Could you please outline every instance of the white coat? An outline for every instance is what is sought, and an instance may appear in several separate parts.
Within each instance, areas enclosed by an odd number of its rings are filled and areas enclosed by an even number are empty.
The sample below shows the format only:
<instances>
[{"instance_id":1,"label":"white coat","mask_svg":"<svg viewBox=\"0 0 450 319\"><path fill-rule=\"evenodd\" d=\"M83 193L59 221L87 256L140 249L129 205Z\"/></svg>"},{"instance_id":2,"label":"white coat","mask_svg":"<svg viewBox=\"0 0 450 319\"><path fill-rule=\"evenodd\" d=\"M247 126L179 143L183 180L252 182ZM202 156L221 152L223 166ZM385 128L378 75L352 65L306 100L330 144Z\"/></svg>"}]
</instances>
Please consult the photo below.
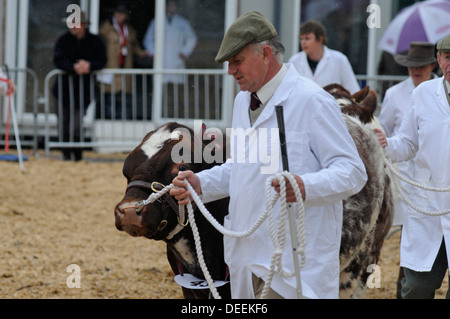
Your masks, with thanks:
<instances>
[{"instance_id":1,"label":"white coat","mask_svg":"<svg viewBox=\"0 0 450 319\"><path fill-rule=\"evenodd\" d=\"M301 273L303 295L310 298L338 298L339 290L339 254L343 212L342 199L359 192L368 180L364 165L359 157L354 143L348 132L336 102L331 96L310 80L300 76L293 66L288 66L288 72L273 96L269 101L254 125L250 127L249 112L250 92L240 92L235 101L232 126L236 131L240 128L258 134L258 139L247 139L244 146L236 140L237 133L231 135L231 147L232 157L224 164L199 173L204 200L209 201L230 195L230 213L225 222L226 228L236 231L243 231L252 226L265 210L265 182L270 175L264 173L264 169L275 163L275 172L282 172L278 131L270 131L278 127L275 110L275 105L282 105L284 109L288 155L290 172L302 177L306 188L305 215L306 239L306 264ZM230 269L232 297L240 299L254 298L252 283L252 273L265 281L269 269L273 248L266 223L248 238L238 239L224 237L225 260ZM285 298L296 298L295 278L282 278L276 274L273 279L271 288ZM288 271L294 271L290 238L288 234L283 255L283 268ZM255 153L266 154L275 154L269 164L250 160ZM279 205L274 209L279 215ZM265 139L266 133L272 135Z\"/></svg>"},{"instance_id":2,"label":"white coat","mask_svg":"<svg viewBox=\"0 0 450 319\"><path fill-rule=\"evenodd\" d=\"M347 57L339 51L332 50L325 46L324 47L324 55L318 64L314 74L313 73L308 63L306 53L302 51L292 56L289 62L295 66L300 75L304 76L316 82L319 86L324 87L331 84L340 84L352 94L359 92L360 88L350 63Z\"/></svg>"},{"instance_id":3,"label":"white coat","mask_svg":"<svg viewBox=\"0 0 450 319\"><path fill-rule=\"evenodd\" d=\"M412 173L413 179L424 185L440 188L450 188L450 107L445 94L443 78L439 78L422 83L413 92L410 107L404 119L397 135L388 139L388 148L393 161L403 161L415 157L416 164ZM446 243L447 255L450 262L450 215L439 217L429 216L410 210L403 226L401 244L401 266L417 271L430 271L444 238ZM450 197L448 193L428 192L418 188L409 187L410 199L418 206L429 211L437 211L450 209Z\"/></svg>"},{"instance_id":4,"label":"white coat","mask_svg":"<svg viewBox=\"0 0 450 319\"><path fill-rule=\"evenodd\" d=\"M395 85L387 90L384 99L378 119L385 132L387 137L394 137L398 132L402 123L403 119L409 108L413 90L416 88L411 77L408 77L407 79ZM399 198L396 203L394 220L393 225L403 225L407 212L412 209ZM410 179L413 179L412 172L414 171L415 159L410 160L397 163L397 166L401 174ZM436 79L436 74L432 76ZM405 186L404 182L401 183Z\"/></svg>"},{"instance_id":5,"label":"white coat","mask_svg":"<svg viewBox=\"0 0 450 319\"><path fill-rule=\"evenodd\" d=\"M179 15L174 15L171 22L169 23L167 16L165 21L164 54L164 69L185 69L186 65L185 60L180 57L180 53L187 57L191 55L197 43L197 37L190 24L187 19ZM152 20L148 28L144 38L143 44L146 50L152 55L154 55L155 22ZM185 76L179 75L171 74L164 77L164 83L176 83L180 84L184 83Z\"/></svg>"}]
</instances>

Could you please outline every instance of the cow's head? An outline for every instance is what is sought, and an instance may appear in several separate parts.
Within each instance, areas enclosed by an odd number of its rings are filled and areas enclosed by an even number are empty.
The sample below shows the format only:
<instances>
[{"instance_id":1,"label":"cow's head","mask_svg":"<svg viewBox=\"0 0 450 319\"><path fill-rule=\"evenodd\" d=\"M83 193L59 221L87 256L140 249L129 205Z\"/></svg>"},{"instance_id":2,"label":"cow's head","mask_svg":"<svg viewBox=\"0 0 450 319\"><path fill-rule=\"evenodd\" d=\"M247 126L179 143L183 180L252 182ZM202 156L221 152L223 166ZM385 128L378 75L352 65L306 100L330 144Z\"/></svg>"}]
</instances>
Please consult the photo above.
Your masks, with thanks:
<instances>
[{"instance_id":1,"label":"cow's head","mask_svg":"<svg viewBox=\"0 0 450 319\"><path fill-rule=\"evenodd\" d=\"M170 239L176 226L185 224L187 220L179 220L178 212L178 205L175 199L168 194L151 204L139 208L139 202L147 199L152 193L157 192L169 185L180 171L189 170L196 172L209 168L216 164L205 161L202 155L205 147L214 144L220 149L218 138L215 143L204 139L202 134L194 134L193 130L177 123L169 123L146 135L141 144L130 153L126 159L123 168L123 175L127 178L128 184L124 198L115 207L115 223L118 230L124 231L133 236L141 236L157 240ZM189 158L191 161L182 161Z\"/></svg>"},{"instance_id":2,"label":"cow's head","mask_svg":"<svg viewBox=\"0 0 450 319\"><path fill-rule=\"evenodd\" d=\"M369 86L367 86L363 89L353 95L347 90L339 84L334 84L323 87L327 92L331 94L337 101L341 108L341 112L358 118L365 124L369 123L373 120L374 116L377 106L377 95L375 91L371 90Z\"/></svg>"}]
</instances>

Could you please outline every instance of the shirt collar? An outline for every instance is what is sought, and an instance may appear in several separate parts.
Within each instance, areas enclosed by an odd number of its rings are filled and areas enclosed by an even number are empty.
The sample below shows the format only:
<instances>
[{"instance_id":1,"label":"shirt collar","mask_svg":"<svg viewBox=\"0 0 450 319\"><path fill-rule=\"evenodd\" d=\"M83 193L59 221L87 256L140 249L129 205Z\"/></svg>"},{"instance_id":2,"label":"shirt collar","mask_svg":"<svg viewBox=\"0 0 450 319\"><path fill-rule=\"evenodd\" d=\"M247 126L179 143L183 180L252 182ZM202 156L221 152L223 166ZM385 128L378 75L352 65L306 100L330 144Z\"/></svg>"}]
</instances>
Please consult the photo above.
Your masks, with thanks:
<instances>
[{"instance_id":1,"label":"shirt collar","mask_svg":"<svg viewBox=\"0 0 450 319\"><path fill-rule=\"evenodd\" d=\"M450 94L450 84L447 80L446 81L444 77L444 85L446 86L446 90L447 94Z\"/></svg>"},{"instance_id":2,"label":"shirt collar","mask_svg":"<svg viewBox=\"0 0 450 319\"><path fill-rule=\"evenodd\" d=\"M287 67L283 64L283 65L279 72L267 83L257 92L258 97L263 105L265 105L271 98L281 83L284 77L288 71Z\"/></svg>"}]
</instances>

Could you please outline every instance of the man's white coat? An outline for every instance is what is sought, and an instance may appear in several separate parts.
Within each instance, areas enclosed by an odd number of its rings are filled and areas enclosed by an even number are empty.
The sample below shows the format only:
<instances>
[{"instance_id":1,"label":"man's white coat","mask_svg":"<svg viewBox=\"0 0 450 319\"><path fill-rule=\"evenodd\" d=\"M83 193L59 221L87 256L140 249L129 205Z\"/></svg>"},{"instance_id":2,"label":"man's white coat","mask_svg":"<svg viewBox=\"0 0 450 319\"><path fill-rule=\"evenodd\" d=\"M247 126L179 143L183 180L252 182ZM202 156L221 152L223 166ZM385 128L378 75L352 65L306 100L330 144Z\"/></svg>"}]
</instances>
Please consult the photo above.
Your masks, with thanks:
<instances>
[{"instance_id":1,"label":"man's white coat","mask_svg":"<svg viewBox=\"0 0 450 319\"><path fill-rule=\"evenodd\" d=\"M302 51L292 56L289 62L295 66L300 75L304 76L312 80L322 87L332 84L340 84L352 94L359 92L360 88L348 58L342 53L338 51L329 49L328 47L324 46L324 54L321 60L320 60L314 73L314 75L308 63L306 53Z\"/></svg>"},{"instance_id":2,"label":"man's white coat","mask_svg":"<svg viewBox=\"0 0 450 319\"><path fill-rule=\"evenodd\" d=\"M265 184L270 175L264 174L273 163L263 164L250 160L249 154L267 148L267 154L276 154L270 158L276 165L275 173L282 171L275 105L282 105L284 109L288 155L290 172L303 178L306 189L306 215L305 219L306 231L306 264L301 273L303 295L312 298L338 298L339 289L339 252L343 213L342 199L359 192L366 183L367 175L354 143L348 132L336 102L331 96L310 80L300 76L293 66L289 66L289 71L252 128L250 126L248 106L250 102L250 92L240 92L236 98L232 125L233 129L241 128L256 133L258 137L247 139L245 145L237 144L236 134L231 135L232 158L225 163L210 170L199 173L204 200L209 201L230 195L230 213L225 222L226 228L236 231L244 231L251 227L265 210ZM252 236L241 239L224 237L225 253L225 260L230 269L232 298L253 298L252 273L265 280L269 269L273 248L266 222ZM271 288L286 298L296 298L295 277L285 278L275 275ZM294 270L290 238L288 234L283 255L283 268L290 272ZM240 155L245 150L245 163ZM279 217L279 204L274 208Z\"/></svg>"},{"instance_id":3,"label":"man's white coat","mask_svg":"<svg viewBox=\"0 0 450 319\"><path fill-rule=\"evenodd\" d=\"M398 134L392 138L388 139L388 147L393 161L401 161L416 157L413 175L413 179L423 185L439 188L450 188L450 107L446 97L442 78L433 80L427 81L418 86L413 92L410 109L406 115ZM404 223L401 244L401 266L417 271L430 271L444 238L446 243L447 255L450 261L450 215L439 217L426 216L411 209ZM410 199L413 203L423 209L430 211L438 211L450 209L450 197L448 193L440 193L425 191L418 188L409 187Z\"/></svg>"}]
</instances>

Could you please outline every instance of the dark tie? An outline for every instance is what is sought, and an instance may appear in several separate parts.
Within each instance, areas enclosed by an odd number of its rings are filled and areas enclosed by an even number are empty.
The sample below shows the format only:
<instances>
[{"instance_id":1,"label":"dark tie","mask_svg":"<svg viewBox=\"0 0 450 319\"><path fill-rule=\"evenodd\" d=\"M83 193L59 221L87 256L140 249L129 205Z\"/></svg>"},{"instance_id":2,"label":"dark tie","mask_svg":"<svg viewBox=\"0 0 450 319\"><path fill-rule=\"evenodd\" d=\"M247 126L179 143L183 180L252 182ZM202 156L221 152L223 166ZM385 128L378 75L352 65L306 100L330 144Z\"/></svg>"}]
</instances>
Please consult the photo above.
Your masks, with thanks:
<instances>
[{"instance_id":1,"label":"dark tie","mask_svg":"<svg viewBox=\"0 0 450 319\"><path fill-rule=\"evenodd\" d=\"M250 109L253 111L257 110L261 105L261 102L258 97L256 93L251 93L251 98Z\"/></svg>"}]
</instances>

